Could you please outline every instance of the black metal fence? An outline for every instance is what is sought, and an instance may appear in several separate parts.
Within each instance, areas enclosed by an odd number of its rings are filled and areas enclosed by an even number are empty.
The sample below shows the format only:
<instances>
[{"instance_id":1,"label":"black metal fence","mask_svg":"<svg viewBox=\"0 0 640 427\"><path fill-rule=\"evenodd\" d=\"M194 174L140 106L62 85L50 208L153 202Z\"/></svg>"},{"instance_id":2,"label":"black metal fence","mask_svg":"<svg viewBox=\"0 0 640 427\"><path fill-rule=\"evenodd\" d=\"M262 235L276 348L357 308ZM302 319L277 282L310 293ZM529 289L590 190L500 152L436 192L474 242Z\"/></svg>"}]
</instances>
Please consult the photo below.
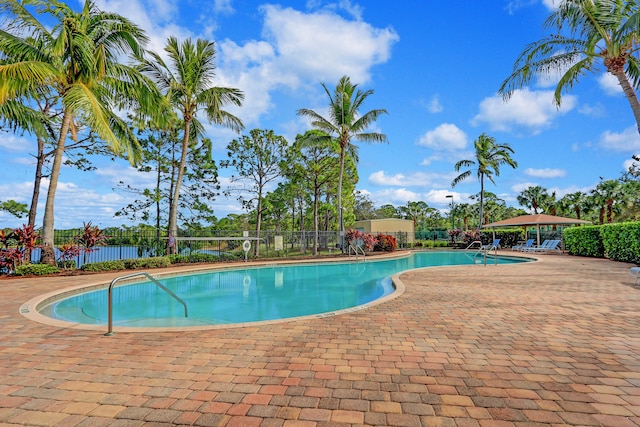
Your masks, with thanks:
<instances>
[{"instance_id":1,"label":"black metal fence","mask_svg":"<svg viewBox=\"0 0 640 427\"><path fill-rule=\"evenodd\" d=\"M255 231L208 231L181 231L175 241L175 253L185 255L200 253L218 255L224 258L244 258L245 254L243 244L246 239L252 243L248 253L249 257L269 258L310 255L314 244L314 231L275 231L271 230L261 231L259 237ZM106 234L106 245L93 248L88 251L82 251L73 260L78 268L84 264L96 262L162 256L167 254L170 241L166 232L158 233L152 230L145 232L126 230L109 230ZM318 232L317 246L319 254L337 254L340 250L342 241L338 231ZM59 247L76 239L78 235L78 230L55 230L56 259L62 258ZM396 238L398 248L407 248L409 244L409 234L405 232L383 232ZM39 248L32 251L31 260L35 263L39 262L41 253Z\"/></svg>"}]
</instances>

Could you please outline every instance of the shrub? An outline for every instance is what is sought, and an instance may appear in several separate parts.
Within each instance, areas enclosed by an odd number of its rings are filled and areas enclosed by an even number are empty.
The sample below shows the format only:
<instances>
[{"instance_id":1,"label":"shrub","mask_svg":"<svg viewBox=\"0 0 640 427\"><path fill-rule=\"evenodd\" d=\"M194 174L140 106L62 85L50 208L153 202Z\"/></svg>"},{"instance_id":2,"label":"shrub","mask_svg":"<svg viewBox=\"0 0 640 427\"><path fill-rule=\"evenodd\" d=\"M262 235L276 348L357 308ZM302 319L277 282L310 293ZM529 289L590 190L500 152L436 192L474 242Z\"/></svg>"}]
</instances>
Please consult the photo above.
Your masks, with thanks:
<instances>
[{"instance_id":1,"label":"shrub","mask_svg":"<svg viewBox=\"0 0 640 427\"><path fill-rule=\"evenodd\" d=\"M60 271L57 267L46 264L24 264L16 267L14 274L17 276L35 275L38 276L57 273Z\"/></svg>"},{"instance_id":2,"label":"shrub","mask_svg":"<svg viewBox=\"0 0 640 427\"><path fill-rule=\"evenodd\" d=\"M189 258L189 262L193 263L208 262L214 262L219 261L220 257L216 255L204 253L192 253L187 257Z\"/></svg>"},{"instance_id":3,"label":"shrub","mask_svg":"<svg viewBox=\"0 0 640 427\"><path fill-rule=\"evenodd\" d=\"M124 270L126 269L125 264L122 260L114 260L108 261L89 263L85 264L80 269L84 271L97 272L113 271Z\"/></svg>"},{"instance_id":4,"label":"shrub","mask_svg":"<svg viewBox=\"0 0 640 427\"><path fill-rule=\"evenodd\" d=\"M583 226L579 227L569 228L563 230L563 237L566 250L573 255L595 257L604 257L604 248L599 226Z\"/></svg>"},{"instance_id":5,"label":"shrub","mask_svg":"<svg viewBox=\"0 0 640 427\"><path fill-rule=\"evenodd\" d=\"M81 250L79 246L73 243L73 241L69 241L58 248L60 254L58 262L58 265L66 269L73 265L73 269L77 268L76 262L72 259L79 255ZM70 263L73 262L73 264Z\"/></svg>"},{"instance_id":6,"label":"shrub","mask_svg":"<svg viewBox=\"0 0 640 427\"><path fill-rule=\"evenodd\" d=\"M61 268L65 270L75 270L77 269L77 265L76 260L68 259L66 260L59 260L57 263L58 268Z\"/></svg>"},{"instance_id":7,"label":"shrub","mask_svg":"<svg viewBox=\"0 0 640 427\"><path fill-rule=\"evenodd\" d=\"M192 253L189 255L184 255L172 254L167 257L170 261L171 264L188 263L214 262L215 262L224 257L211 254L201 253Z\"/></svg>"},{"instance_id":8,"label":"shrub","mask_svg":"<svg viewBox=\"0 0 640 427\"><path fill-rule=\"evenodd\" d=\"M375 237L369 233L365 233L357 230L349 229L346 234L345 237L347 244L360 245L366 251L372 251L377 242Z\"/></svg>"},{"instance_id":9,"label":"shrub","mask_svg":"<svg viewBox=\"0 0 640 427\"><path fill-rule=\"evenodd\" d=\"M150 258L146 258L126 259L122 260L126 269L130 269L159 268L168 267L172 264L168 257L152 257Z\"/></svg>"},{"instance_id":10,"label":"shrub","mask_svg":"<svg viewBox=\"0 0 640 427\"><path fill-rule=\"evenodd\" d=\"M599 227L605 254L609 258L616 261L629 262L640 264L640 222L632 223L606 224Z\"/></svg>"},{"instance_id":11,"label":"shrub","mask_svg":"<svg viewBox=\"0 0 640 427\"><path fill-rule=\"evenodd\" d=\"M379 251L392 252L396 250L397 246L396 240L394 236L382 234L378 234L376 240L377 238L377 242L372 250Z\"/></svg>"}]
</instances>

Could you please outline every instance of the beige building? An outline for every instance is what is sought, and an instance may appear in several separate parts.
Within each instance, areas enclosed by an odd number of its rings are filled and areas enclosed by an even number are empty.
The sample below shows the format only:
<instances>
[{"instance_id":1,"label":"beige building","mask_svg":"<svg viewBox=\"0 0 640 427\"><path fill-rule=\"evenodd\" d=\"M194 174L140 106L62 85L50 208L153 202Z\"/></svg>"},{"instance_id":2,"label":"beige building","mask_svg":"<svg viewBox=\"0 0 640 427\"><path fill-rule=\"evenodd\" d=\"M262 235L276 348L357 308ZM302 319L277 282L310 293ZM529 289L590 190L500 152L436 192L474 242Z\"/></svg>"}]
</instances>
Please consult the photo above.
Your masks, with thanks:
<instances>
[{"instance_id":1,"label":"beige building","mask_svg":"<svg viewBox=\"0 0 640 427\"><path fill-rule=\"evenodd\" d=\"M398 242L399 247L401 242L411 245L414 243L415 237L415 230L413 221L409 220L393 218L389 218L387 219L377 219L356 221L352 227L349 227L356 230L376 235L380 233L394 236Z\"/></svg>"}]
</instances>

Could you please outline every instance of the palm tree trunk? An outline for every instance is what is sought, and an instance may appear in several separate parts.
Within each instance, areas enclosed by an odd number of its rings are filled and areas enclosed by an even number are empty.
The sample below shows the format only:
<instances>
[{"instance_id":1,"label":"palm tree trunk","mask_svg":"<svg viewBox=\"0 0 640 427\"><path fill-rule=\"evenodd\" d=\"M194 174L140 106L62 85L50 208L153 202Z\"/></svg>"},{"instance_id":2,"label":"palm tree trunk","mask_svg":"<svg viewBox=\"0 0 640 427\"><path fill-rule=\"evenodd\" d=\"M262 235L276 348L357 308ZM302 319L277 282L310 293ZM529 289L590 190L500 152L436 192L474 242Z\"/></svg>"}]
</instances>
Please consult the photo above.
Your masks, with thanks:
<instances>
[{"instance_id":1,"label":"palm tree trunk","mask_svg":"<svg viewBox=\"0 0 640 427\"><path fill-rule=\"evenodd\" d=\"M344 225L343 221L342 200L342 190L344 170L345 156L345 147L341 142L340 159L340 167L338 183L338 195L337 193L338 201L339 229L340 241L341 246L341 250L344 254Z\"/></svg>"},{"instance_id":2,"label":"palm tree trunk","mask_svg":"<svg viewBox=\"0 0 640 427\"><path fill-rule=\"evenodd\" d=\"M38 201L40 193L40 190L43 173L42 173L44 162L44 142L42 138L38 137L37 140L37 148L36 163L34 183L34 187L32 193L32 197L28 217L28 226L35 228L35 223L37 212ZM26 249L24 256L25 262L31 262L31 249Z\"/></svg>"},{"instance_id":3,"label":"palm tree trunk","mask_svg":"<svg viewBox=\"0 0 640 427\"><path fill-rule=\"evenodd\" d=\"M37 141L36 170L35 171L34 185L29 213L28 218L28 225L35 227L35 223L37 211L37 208L40 191L41 182L43 174L42 173L44 162L44 141L38 136Z\"/></svg>"},{"instance_id":4,"label":"palm tree trunk","mask_svg":"<svg viewBox=\"0 0 640 427\"><path fill-rule=\"evenodd\" d=\"M181 156L178 168L178 175L176 181L173 195L173 199L171 202L169 216L169 225L168 227L170 236L177 237L178 233L177 224L177 215L179 204L179 196L180 192L185 169L189 140L189 136L191 124L191 120L185 120L184 136L183 136ZM168 247L168 253L170 254L175 252L176 247Z\"/></svg>"},{"instance_id":5,"label":"palm tree trunk","mask_svg":"<svg viewBox=\"0 0 640 427\"><path fill-rule=\"evenodd\" d=\"M314 199L313 203L314 203L313 215L314 219L314 237L312 251L312 256L318 256L318 246L319 224L318 212L319 198L317 180L314 186Z\"/></svg>"},{"instance_id":6,"label":"palm tree trunk","mask_svg":"<svg viewBox=\"0 0 640 427\"><path fill-rule=\"evenodd\" d=\"M256 234L256 237L259 238L260 236L261 227L262 207L263 202L262 197L262 184L260 184L259 188L257 208ZM255 250L254 252L256 259L259 255L259 251L260 241L256 240Z\"/></svg>"},{"instance_id":7,"label":"palm tree trunk","mask_svg":"<svg viewBox=\"0 0 640 427\"><path fill-rule=\"evenodd\" d=\"M640 132L640 103L634 90L629 81L627 76L622 67L613 67L607 70L616 77L631 107L636 123L639 134Z\"/></svg>"},{"instance_id":8,"label":"palm tree trunk","mask_svg":"<svg viewBox=\"0 0 640 427\"><path fill-rule=\"evenodd\" d=\"M55 253L54 230L54 204L60 170L65 149L66 136L71 124L72 119L72 115L70 111L66 109L63 116L58 142L54 154L54 160L52 166L48 191L46 200L43 224L42 240L43 244L40 262L51 265L56 265Z\"/></svg>"},{"instance_id":9,"label":"palm tree trunk","mask_svg":"<svg viewBox=\"0 0 640 427\"><path fill-rule=\"evenodd\" d=\"M479 208L480 213L479 220L480 220L478 228L480 230L482 229L483 221L483 209L484 189L484 174L481 174L480 177L481 188L480 195L480 210Z\"/></svg>"}]
</instances>

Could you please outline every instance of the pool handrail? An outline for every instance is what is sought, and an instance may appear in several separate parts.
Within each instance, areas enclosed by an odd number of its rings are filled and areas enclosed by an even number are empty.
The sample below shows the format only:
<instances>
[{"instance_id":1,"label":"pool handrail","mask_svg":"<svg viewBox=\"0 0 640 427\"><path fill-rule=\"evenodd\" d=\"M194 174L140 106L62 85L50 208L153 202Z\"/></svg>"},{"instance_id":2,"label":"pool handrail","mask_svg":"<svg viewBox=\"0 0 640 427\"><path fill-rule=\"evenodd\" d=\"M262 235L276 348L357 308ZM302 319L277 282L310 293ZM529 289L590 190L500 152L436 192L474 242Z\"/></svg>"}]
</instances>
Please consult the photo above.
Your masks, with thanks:
<instances>
[{"instance_id":1,"label":"pool handrail","mask_svg":"<svg viewBox=\"0 0 640 427\"><path fill-rule=\"evenodd\" d=\"M136 272L128 275L120 276L112 280L108 289L108 331L103 335L107 336L111 336L115 334L113 331L112 310L113 303L112 302L112 289L118 281L133 278L139 276L144 276L184 306L185 318L188 318L188 309L186 303L172 291L163 285L155 278L146 272Z\"/></svg>"},{"instance_id":2,"label":"pool handrail","mask_svg":"<svg viewBox=\"0 0 640 427\"><path fill-rule=\"evenodd\" d=\"M363 262L366 262L366 254L363 248L359 245L349 244L348 247L348 255L351 260L351 256L352 250L355 255L356 261L357 263L358 259L359 253L361 253L363 257Z\"/></svg>"}]
</instances>

